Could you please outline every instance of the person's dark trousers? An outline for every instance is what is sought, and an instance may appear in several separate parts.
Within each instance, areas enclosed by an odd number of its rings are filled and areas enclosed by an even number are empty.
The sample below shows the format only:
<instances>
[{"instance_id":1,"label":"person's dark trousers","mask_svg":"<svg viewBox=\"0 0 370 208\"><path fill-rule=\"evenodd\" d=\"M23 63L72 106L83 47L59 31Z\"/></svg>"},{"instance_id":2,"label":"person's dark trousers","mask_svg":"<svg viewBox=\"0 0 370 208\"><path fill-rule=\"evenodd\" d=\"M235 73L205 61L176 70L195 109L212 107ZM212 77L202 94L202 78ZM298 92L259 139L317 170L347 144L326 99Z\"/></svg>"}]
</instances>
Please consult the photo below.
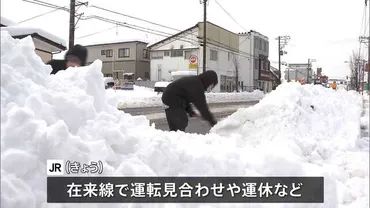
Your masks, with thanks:
<instances>
[{"instance_id":1,"label":"person's dark trousers","mask_svg":"<svg viewBox=\"0 0 370 208\"><path fill-rule=\"evenodd\" d=\"M175 131L179 130L184 132L188 124L188 118L186 110L182 108L170 108L172 107L165 109L165 112L167 121L169 128L170 131Z\"/></svg>"}]
</instances>

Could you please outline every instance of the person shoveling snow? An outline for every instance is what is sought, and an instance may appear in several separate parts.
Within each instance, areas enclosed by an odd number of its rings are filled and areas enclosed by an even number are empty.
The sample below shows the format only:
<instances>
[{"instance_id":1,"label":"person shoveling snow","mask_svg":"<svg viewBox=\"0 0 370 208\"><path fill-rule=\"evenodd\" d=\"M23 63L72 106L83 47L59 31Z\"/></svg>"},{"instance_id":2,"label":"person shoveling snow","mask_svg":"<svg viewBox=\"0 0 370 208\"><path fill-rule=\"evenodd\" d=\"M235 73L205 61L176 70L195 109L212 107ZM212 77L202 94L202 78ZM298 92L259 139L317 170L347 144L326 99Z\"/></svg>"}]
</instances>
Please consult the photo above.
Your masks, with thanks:
<instances>
[{"instance_id":1,"label":"person shoveling snow","mask_svg":"<svg viewBox=\"0 0 370 208\"><path fill-rule=\"evenodd\" d=\"M208 106L206 102L205 91L210 91L218 84L218 80L217 73L212 70L210 70L196 76L189 76L178 79L168 85L165 89L162 96L162 100L166 107L165 111L168 124L170 131L176 131L178 130L185 131L188 124L188 115L191 117L195 117L199 116L192 110L191 103L193 103L200 113L203 118L209 122L211 126L214 126L217 122L212 114L209 110Z\"/></svg>"}]
</instances>

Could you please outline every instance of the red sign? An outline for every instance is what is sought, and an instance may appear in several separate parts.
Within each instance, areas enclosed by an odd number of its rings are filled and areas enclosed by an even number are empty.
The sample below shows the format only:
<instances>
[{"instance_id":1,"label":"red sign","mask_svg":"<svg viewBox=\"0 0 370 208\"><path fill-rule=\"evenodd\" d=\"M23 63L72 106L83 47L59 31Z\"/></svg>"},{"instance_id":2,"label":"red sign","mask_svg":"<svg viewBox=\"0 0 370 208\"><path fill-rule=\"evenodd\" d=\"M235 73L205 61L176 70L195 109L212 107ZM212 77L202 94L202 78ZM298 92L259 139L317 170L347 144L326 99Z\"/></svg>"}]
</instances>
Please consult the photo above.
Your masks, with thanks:
<instances>
[{"instance_id":1,"label":"red sign","mask_svg":"<svg viewBox=\"0 0 370 208\"><path fill-rule=\"evenodd\" d=\"M192 64L198 63L197 62L197 56L193 55L192 54L189 58L189 62Z\"/></svg>"}]
</instances>

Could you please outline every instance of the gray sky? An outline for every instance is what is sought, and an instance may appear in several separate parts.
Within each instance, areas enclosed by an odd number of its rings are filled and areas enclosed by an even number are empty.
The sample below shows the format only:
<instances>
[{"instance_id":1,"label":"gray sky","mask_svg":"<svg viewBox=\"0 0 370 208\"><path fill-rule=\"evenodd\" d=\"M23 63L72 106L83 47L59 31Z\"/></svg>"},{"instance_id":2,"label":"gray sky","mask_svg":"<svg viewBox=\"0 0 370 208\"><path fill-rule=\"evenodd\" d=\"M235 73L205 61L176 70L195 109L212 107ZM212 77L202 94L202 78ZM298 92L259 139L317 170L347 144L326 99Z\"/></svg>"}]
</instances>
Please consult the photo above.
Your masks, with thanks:
<instances>
[{"instance_id":1,"label":"gray sky","mask_svg":"<svg viewBox=\"0 0 370 208\"><path fill-rule=\"evenodd\" d=\"M365 35L362 22L364 10L364 0L247 0L217 0L224 7L243 28L231 19L218 5L214 0L210 0L208 10L208 20L233 32L245 32L245 30L255 30L270 38L270 60L278 61L278 53L276 37L280 35L291 35L291 40L286 48L288 55L282 57L283 61L290 63L306 63L308 58L317 59L313 66L323 67L323 72L331 76L343 77L349 75L348 64L343 63L348 60L352 50L358 50L359 46L358 39L359 35ZM171 30L107 12L91 7L93 5L116 11L181 30L185 29L194 25L203 18L203 8L198 0L98 0L89 0L89 7L81 7L77 12L83 12L87 15L97 15L139 26L174 34L176 30ZM78 39L80 37L114 27L114 25L97 20L80 20L75 35L77 43L88 44L100 41L116 39L138 39L150 42L162 39L163 37L123 27L114 28L98 34ZM36 5L20 0L1 0L1 15L16 22L21 21L54 9ZM69 14L64 11L57 11L21 24L25 26L39 27L64 39L68 40L68 28ZM69 6L69 0L43 0L61 6ZM362 50L367 53L364 45ZM278 64L273 64L276 68Z\"/></svg>"}]
</instances>

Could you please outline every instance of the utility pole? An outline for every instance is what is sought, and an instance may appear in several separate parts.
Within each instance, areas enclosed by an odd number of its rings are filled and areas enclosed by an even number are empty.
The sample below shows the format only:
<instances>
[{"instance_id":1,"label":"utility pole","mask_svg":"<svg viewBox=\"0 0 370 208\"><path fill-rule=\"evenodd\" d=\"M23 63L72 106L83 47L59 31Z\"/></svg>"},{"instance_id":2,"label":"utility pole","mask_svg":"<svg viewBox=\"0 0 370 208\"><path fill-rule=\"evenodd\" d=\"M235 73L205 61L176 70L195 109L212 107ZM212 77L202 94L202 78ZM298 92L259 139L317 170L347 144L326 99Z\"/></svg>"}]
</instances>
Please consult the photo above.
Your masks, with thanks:
<instances>
[{"instance_id":1,"label":"utility pole","mask_svg":"<svg viewBox=\"0 0 370 208\"><path fill-rule=\"evenodd\" d=\"M70 0L70 13L69 30L69 48L72 48L74 45L74 41L75 25L75 10L76 4L75 0Z\"/></svg>"},{"instance_id":2,"label":"utility pole","mask_svg":"<svg viewBox=\"0 0 370 208\"><path fill-rule=\"evenodd\" d=\"M278 54L279 54L278 58L278 62L279 76L279 85L281 81L281 54L282 56L281 51L281 38L279 35L278 40Z\"/></svg>"},{"instance_id":3,"label":"utility pole","mask_svg":"<svg viewBox=\"0 0 370 208\"><path fill-rule=\"evenodd\" d=\"M309 77L310 67L311 69L310 64L310 59L308 59L307 73L307 85L309 82Z\"/></svg>"},{"instance_id":4,"label":"utility pole","mask_svg":"<svg viewBox=\"0 0 370 208\"><path fill-rule=\"evenodd\" d=\"M369 22L368 20L369 28L368 44L368 60L366 70L367 68L367 84L369 92L370 90L370 75L369 77L370 73L370 5L369 6L366 0L365 1L366 6L368 6L369 8ZM370 0L369 1L370 3Z\"/></svg>"},{"instance_id":5,"label":"utility pole","mask_svg":"<svg viewBox=\"0 0 370 208\"><path fill-rule=\"evenodd\" d=\"M288 43L289 39L290 41L290 36L279 36L276 38L278 41L278 48L279 62L278 60L279 64L279 84L281 84L281 56L285 55L286 53L287 55L287 52L282 50Z\"/></svg>"},{"instance_id":6,"label":"utility pole","mask_svg":"<svg viewBox=\"0 0 370 208\"><path fill-rule=\"evenodd\" d=\"M207 0L203 0L203 10L204 8L203 15L203 74L206 70L206 66L207 54L206 56L207 48L206 46L207 42L207 10Z\"/></svg>"}]
</instances>

